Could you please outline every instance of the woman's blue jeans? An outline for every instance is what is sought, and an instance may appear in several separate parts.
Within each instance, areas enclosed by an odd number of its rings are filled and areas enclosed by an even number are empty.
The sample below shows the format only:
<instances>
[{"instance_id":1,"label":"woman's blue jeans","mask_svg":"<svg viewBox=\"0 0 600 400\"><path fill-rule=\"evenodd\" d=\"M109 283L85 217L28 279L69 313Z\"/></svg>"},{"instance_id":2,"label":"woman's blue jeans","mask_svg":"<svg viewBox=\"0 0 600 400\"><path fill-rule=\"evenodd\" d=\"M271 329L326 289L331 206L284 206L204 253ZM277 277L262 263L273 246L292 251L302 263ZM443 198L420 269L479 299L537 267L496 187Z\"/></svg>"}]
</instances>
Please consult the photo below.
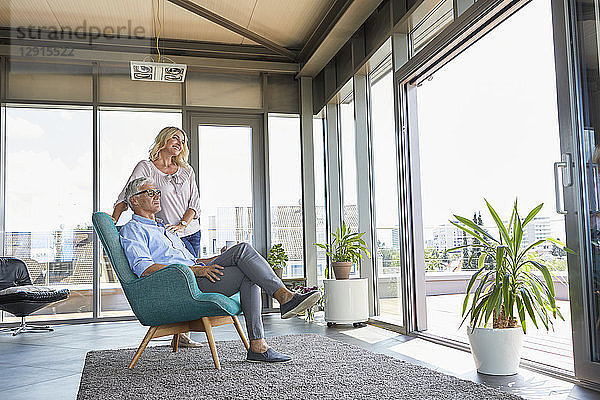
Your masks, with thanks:
<instances>
[{"instance_id":1,"label":"woman's blue jeans","mask_svg":"<svg viewBox=\"0 0 600 400\"><path fill-rule=\"evenodd\" d=\"M201 236L201 232L200 230L195 233L181 238L185 246L190 252L193 256L197 258L199 257L200 243Z\"/></svg>"}]
</instances>

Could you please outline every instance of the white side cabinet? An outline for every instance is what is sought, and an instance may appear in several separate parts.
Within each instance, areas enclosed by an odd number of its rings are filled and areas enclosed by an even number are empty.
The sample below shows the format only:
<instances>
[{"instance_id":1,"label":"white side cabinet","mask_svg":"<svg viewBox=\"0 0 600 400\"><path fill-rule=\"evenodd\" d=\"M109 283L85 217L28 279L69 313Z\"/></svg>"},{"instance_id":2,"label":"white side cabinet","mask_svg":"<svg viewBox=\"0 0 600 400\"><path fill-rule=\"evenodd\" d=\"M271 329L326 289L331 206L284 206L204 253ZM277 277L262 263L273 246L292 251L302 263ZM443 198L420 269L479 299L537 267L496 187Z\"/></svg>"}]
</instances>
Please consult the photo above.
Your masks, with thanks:
<instances>
[{"instance_id":1,"label":"white side cabinet","mask_svg":"<svg viewBox=\"0 0 600 400\"><path fill-rule=\"evenodd\" d=\"M356 326L361 325L368 320L369 316L368 307L368 287L366 278L356 279L340 280L328 279L324 280L325 310L325 319L329 326L335 323L352 323Z\"/></svg>"}]
</instances>

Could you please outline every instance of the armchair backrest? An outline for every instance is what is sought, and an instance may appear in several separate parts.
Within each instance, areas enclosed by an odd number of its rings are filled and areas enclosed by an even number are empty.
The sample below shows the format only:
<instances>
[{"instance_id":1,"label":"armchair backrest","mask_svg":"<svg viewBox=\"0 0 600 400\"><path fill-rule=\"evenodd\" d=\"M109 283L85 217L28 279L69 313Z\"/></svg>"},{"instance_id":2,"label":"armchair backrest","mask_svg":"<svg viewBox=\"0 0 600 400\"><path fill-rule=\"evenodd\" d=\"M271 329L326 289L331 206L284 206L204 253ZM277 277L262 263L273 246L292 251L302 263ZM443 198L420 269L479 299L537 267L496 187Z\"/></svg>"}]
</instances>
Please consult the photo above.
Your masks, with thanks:
<instances>
[{"instance_id":1,"label":"armchair backrest","mask_svg":"<svg viewBox=\"0 0 600 400\"><path fill-rule=\"evenodd\" d=\"M103 212L95 212L92 216L92 220L94 228L111 263L122 285L123 286L139 278L133 272L130 267L127 259L121 245L117 229L111 217L107 214Z\"/></svg>"},{"instance_id":2,"label":"armchair backrest","mask_svg":"<svg viewBox=\"0 0 600 400\"><path fill-rule=\"evenodd\" d=\"M0 257L0 290L15 286L32 285L32 283L26 264L20 259L12 257Z\"/></svg>"}]
</instances>

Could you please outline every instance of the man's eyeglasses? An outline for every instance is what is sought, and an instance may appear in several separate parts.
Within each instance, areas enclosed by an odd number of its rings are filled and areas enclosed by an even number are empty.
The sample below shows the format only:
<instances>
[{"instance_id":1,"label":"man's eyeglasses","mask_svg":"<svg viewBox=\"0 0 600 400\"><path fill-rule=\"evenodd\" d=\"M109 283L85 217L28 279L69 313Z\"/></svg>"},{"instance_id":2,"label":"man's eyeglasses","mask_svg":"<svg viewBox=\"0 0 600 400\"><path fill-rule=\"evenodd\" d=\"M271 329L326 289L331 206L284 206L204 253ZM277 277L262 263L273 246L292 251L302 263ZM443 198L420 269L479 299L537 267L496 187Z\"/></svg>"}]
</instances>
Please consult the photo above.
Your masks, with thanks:
<instances>
[{"instance_id":1,"label":"man's eyeglasses","mask_svg":"<svg viewBox=\"0 0 600 400\"><path fill-rule=\"evenodd\" d=\"M161 195L161 191L159 190L155 190L147 189L134 194L132 197L135 196L145 193L147 193L149 197L153 198L156 196L160 197Z\"/></svg>"}]
</instances>

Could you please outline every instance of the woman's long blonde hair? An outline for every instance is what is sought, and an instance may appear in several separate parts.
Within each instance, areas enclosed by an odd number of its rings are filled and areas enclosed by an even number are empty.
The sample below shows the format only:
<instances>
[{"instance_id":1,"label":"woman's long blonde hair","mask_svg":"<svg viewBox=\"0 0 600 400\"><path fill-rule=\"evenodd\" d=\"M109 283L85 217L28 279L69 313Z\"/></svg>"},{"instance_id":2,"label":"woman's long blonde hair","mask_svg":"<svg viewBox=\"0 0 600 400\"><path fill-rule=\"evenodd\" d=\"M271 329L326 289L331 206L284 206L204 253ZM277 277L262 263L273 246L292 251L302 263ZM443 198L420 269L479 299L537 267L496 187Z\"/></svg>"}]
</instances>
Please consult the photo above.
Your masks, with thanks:
<instances>
[{"instance_id":1,"label":"woman's long blonde hair","mask_svg":"<svg viewBox=\"0 0 600 400\"><path fill-rule=\"evenodd\" d=\"M178 133L183 134L184 141L181 152L176 156L172 157L172 161L179 166L188 167L189 148L188 147L188 138L183 130L175 127L164 127L158 134L155 139L154 144L150 150L149 155L150 162L159 159L159 153L165 146L167 141L173 136Z\"/></svg>"}]
</instances>

